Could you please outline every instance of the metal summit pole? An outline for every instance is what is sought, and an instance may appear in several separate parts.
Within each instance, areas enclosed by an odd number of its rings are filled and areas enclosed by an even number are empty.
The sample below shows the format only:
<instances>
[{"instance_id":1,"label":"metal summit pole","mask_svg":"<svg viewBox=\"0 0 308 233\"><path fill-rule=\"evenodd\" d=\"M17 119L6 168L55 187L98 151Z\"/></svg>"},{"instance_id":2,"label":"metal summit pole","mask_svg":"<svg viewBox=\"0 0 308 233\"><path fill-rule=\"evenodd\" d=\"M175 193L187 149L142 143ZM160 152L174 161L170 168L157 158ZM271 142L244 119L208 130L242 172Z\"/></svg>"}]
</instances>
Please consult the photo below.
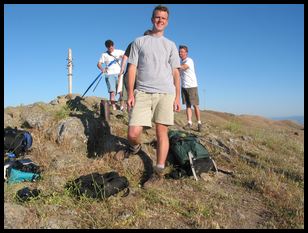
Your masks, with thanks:
<instances>
[{"instance_id":1,"label":"metal summit pole","mask_svg":"<svg viewBox=\"0 0 308 233\"><path fill-rule=\"evenodd\" d=\"M68 62L67 66L68 70L68 91L69 93L67 94L72 94L72 66L73 68L72 59L72 51L70 47L68 50L68 60L67 58Z\"/></svg>"}]
</instances>

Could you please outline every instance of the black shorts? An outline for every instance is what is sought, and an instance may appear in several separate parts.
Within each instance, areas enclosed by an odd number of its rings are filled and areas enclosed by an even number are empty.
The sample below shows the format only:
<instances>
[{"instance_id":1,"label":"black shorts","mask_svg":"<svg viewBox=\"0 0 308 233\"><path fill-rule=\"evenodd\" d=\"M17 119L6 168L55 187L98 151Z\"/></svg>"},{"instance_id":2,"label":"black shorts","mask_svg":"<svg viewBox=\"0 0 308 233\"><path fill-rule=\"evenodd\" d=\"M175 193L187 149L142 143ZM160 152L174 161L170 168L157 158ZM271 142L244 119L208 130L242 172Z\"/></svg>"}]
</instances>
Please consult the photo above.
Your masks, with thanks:
<instances>
[{"instance_id":1,"label":"black shorts","mask_svg":"<svg viewBox=\"0 0 308 233\"><path fill-rule=\"evenodd\" d=\"M198 87L188 88L183 88L182 86L181 90L182 98L182 102L184 105L185 103L187 107L191 107L191 105L199 105L199 104Z\"/></svg>"}]
</instances>

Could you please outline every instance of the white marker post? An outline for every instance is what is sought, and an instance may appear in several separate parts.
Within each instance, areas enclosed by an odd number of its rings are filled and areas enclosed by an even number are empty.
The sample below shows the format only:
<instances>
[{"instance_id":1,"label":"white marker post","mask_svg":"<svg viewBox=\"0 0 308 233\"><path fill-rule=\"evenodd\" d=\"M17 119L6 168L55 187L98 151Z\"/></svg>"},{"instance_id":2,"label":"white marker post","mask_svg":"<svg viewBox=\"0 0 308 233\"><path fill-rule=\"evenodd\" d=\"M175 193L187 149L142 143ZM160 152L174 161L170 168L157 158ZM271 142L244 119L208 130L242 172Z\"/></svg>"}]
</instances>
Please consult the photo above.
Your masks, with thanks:
<instances>
[{"instance_id":1,"label":"white marker post","mask_svg":"<svg viewBox=\"0 0 308 233\"><path fill-rule=\"evenodd\" d=\"M68 62L67 66L68 70L68 88L69 94L72 94L72 66L73 68L72 59L72 51L70 47L68 50L68 60L67 58Z\"/></svg>"}]
</instances>

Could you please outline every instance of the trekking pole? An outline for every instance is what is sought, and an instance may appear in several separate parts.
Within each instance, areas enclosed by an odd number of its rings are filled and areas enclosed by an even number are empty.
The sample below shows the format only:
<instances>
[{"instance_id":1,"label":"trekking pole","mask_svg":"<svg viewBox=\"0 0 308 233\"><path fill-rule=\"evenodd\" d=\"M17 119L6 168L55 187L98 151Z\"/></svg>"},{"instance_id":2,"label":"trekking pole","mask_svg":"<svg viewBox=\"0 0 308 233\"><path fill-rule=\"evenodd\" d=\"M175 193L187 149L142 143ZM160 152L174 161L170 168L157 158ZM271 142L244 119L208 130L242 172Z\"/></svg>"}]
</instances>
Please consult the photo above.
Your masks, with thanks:
<instances>
[{"instance_id":1,"label":"trekking pole","mask_svg":"<svg viewBox=\"0 0 308 233\"><path fill-rule=\"evenodd\" d=\"M204 140L204 141L209 143L215 146L224 150L225 152L226 150L227 149L219 145L217 145L210 141L203 138L202 140Z\"/></svg>"},{"instance_id":2,"label":"trekking pole","mask_svg":"<svg viewBox=\"0 0 308 233\"><path fill-rule=\"evenodd\" d=\"M93 93L101 80L103 76L101 76L94 89L93 88Z\"/></svg>"},{"instance_id":3,"label":"trekking pole","mask_svg":"<svg viewBox=\"0 0 308 233\"><path fill-rule=\"evenodd\" d=\"M95 79L87 89L82 96L83 98L84 96L93 85L96 81L102 74L102 71Z\"/></svg>"},{"instance_id":4,"label":"trekking pole","mask_svg":"<svg viewBox=\"0 0 308 233\"><path fill-rule=\"evenodd\" d=\"M115 58L115 60L114 60L107 65L107 68L111 66L113 63L117 62L120 66L121 68L121 66L118 61L118 59L116 59L113 55L109 54L109 52L107 53ZM99 83L102 78L102 75L101 77L93 90L93 92L94 92ZM91 84L89 88L93 85Z\"/></svg>"},{"instance_id":5,"label":"trekking pole","mask_svg":"<svg viewBox=\"0 0 308 233\"><path fill-rule=\"evenodd\" d=\"M188 154L191 167L193 175L196 180L197 181L198 181L198 177L197 177L193 163L193 159L192 161L193 155L191 151L189 151Z\"/></svg>"}]
</instances>

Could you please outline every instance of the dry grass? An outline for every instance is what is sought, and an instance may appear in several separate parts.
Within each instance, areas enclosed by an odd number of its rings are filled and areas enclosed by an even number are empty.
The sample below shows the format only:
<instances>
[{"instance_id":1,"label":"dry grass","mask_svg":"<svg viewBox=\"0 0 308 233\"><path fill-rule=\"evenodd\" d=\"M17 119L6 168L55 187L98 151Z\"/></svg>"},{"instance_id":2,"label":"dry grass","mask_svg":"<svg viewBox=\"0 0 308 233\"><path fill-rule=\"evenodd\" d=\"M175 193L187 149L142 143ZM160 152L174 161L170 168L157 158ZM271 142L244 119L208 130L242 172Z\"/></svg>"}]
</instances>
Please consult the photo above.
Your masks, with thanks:
<instances>
[{"instance_id":1,"label":"dry grass","mask_svg":"<svg viewBox=\"0 0 308 233\"><path fill-rule=\"evenodd\" d=\"M304 228L304 159L303 130L299 136L294 135L294 128L284 125L280 128L269 121L265 121L261 118L238 117L231 114L202 111L202 117L205 123L205 132L196 134L206 139L216 136L226 145L231 146L237 153L226 154L221 148L210 144L206 144L219 167L225 168L233 171L233 176L222 174L208 174L197 182L192 177L179 180L166 180L164 186L151 190L143 190L139 184L145 168L144 161L138 156L134 156L124 162L114 161L115 150L101 155L96 158L90 158L73 150L68 144L58 145L52 141L40 130L33 130L35 144L31 152L31 158L44 169L42 179L35 183L22 183L4 186L4 203L12 203L21 205L32 212L32 219L24 222L23 228L84 228L89 229L116 228L120 229L129 228L272 228ZM130 183L130 194L126 197L121 197L122 192L105 200L96 200L83 197L79 200L71 196L64 188L65 183L80 176L94 172L104 173L114 170L127 177ZM37 198L22 204L18 204L14 198L15 192L24 186L28 186L42 190L42 194ZM143 134L143 151L155 162L155 148L150 143L153 139L154 132L150 130ZM125 139L127 133L126 118L112 123L112 134ZM55 122L69 115L68 109L62 108L56 112ZM177 125L185 125L185 113L181 112L175 116ZM241 155L253 159L256 163L246 162ZM242 140L241 136L249 136L252 140Z\"/></svg>"}]
</instances>

